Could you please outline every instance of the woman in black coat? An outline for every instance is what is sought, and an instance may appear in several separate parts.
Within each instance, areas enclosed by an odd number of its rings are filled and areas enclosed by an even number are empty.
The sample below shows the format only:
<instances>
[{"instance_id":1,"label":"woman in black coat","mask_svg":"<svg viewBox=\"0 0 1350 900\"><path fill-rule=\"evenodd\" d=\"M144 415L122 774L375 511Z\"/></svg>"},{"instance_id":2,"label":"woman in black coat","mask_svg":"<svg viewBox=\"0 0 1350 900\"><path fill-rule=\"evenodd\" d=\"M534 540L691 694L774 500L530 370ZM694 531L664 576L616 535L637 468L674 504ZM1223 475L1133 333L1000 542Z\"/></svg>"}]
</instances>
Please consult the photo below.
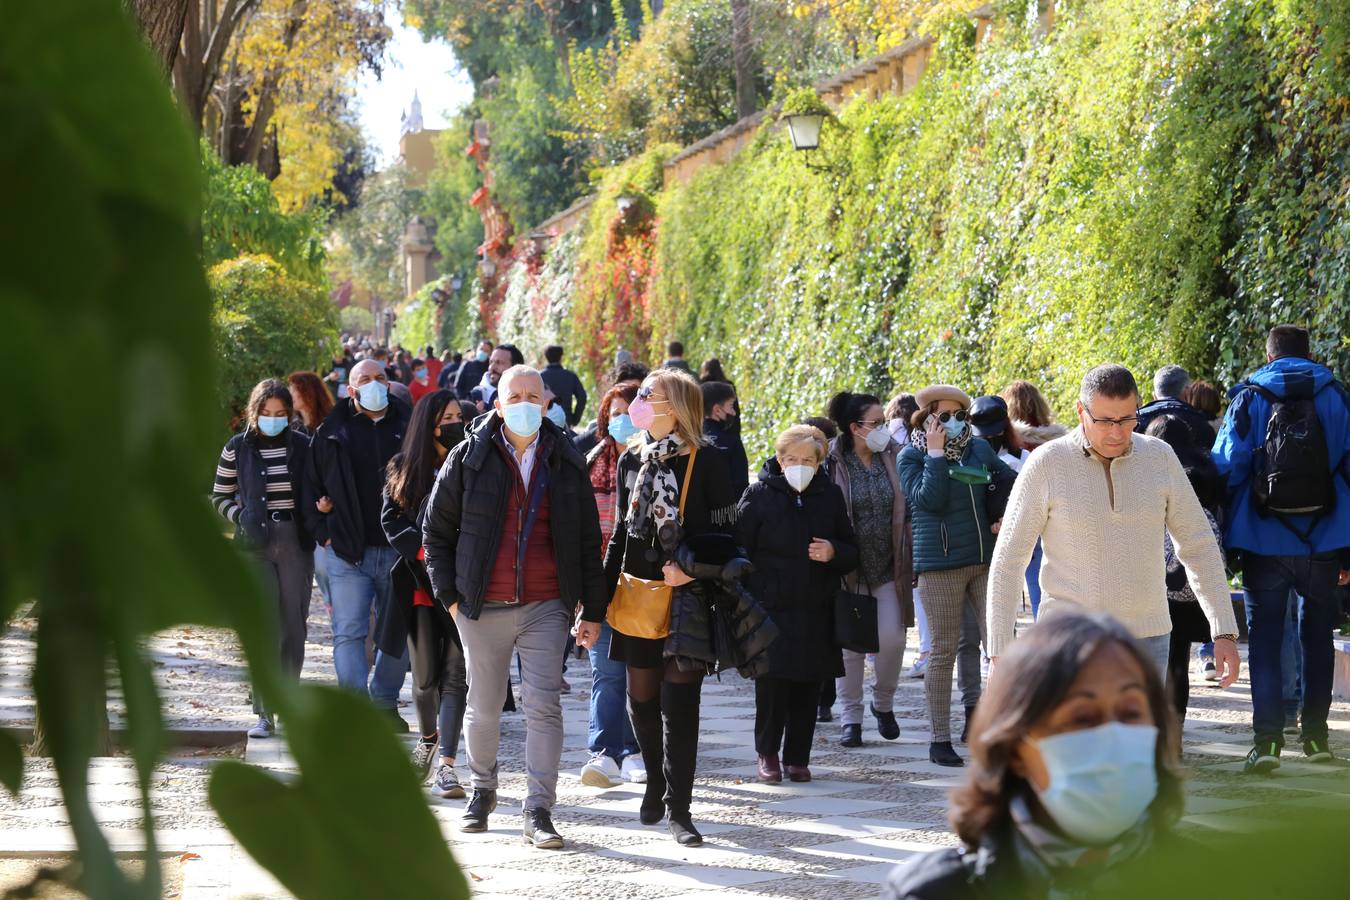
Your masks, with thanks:
<instances>
[{"instance_id":1,"label":"woman in black coat","mask_svg":"<svg viewBox=\"0 0 1350 900\"><path fill-rule=\"evenodd\" d=\"M859 553L842 492L821 467L829 449L823 433L810 425L789 427L776 441L774 458L767 461L756 482L746 490L739 504L737 538L755 568L747 584L778 628L779 636L769 649L769 672L756 679L756 712L755 735L760 781L781 783L785 766L791 782L810 781L809 758L821 681L843 675L842 656L833 642L833 609L841 578L858 567Z\"/></svg>"},{"instance_id":2,"label":"woman in black coat","mask_svg":"<svg viewBox=\"0 0 1350 900\"><path fill-rule=\"evenodd\" d=\"M401 450L389 462L381 520L387 538L400 556L390 573L391 600L383 609L376 624L375 642L386 654L401 655L405 645L409 652L413 679L413 693L421 737L414 747L413 761L424 780L429 774L440 749L433 791L445 799L461 798L466 794L453 771L466 703L467 685L465 660L458 632L450 613L435 600L424 560L422 529L427 499L437 472L451 449L464 439L464 422L461 407L451 392L442 390L424 396L414 408Z\"/></svg>"}]
</instances>

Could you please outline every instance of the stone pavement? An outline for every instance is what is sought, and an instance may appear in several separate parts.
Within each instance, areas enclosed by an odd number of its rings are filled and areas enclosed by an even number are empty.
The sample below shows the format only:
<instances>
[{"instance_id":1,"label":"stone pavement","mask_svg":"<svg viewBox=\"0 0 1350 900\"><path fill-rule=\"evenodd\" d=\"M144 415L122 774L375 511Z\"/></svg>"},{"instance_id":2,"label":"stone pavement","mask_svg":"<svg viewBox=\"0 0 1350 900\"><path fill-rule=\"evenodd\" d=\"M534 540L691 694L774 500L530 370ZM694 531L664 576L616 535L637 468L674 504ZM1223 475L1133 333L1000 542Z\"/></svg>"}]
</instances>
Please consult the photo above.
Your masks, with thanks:
<instances>
[{"instance_id":1,"label":"stone pavement","mask_svg":"<svg viewBox=\"0 0 1350 900\"><path fill-rule=\"evenodd\" d=\"M693 813L707 840L702 848L680 848L661 827L645 828L636 821L640 785L603 790L584 787L576 776L585 759L589 672L585 660L571 660L568 675L574 691L563 699L566 743L555 820L569 843L564 852L533 850L520 837L524 719L519 713L503 716L501 804L487 834L461 835L455 826L465 802L427 798L459 862L467 869L476 896L550 898L873 897L891 867L932 848L955 843L945 824L945 794L961 773L928 764L922 682L905 680L896 702L903 734L898 742L882 741L868 720L864 747L849 751L836 746L837 724L819 726L812 762L814 783L767 786L754 781L753 685L732 674L705 682L699 765ZM1254 780L1239 775L1249 738L1249 694L1245 680L1225 693L1196 680L1185 737L1186 762L1192 769L1185 827L1201 833L1249 828L1254 820L1294 816L1309 808L1350 809L1350 765L1305 765L1289 757L1276 777ZM164 850L198 854L183 865L183 898L284 897L286 893L241 850L215 820L203 799L209 758L169 760L153 795ZM26 791L18 802L0 793L0 856L19 850L59 850L64 822L50 769L31 759ZM138 848L134 773L124 760L99 761L92 771L100 813L116 847ZM314 604L305 679L333 681L327 622L319 603ZM283 740L249 741L246 760L283 771L290 765ZM231 723L249 720L242 674L236 661L230 671ZM1350 705L1338 702L1333 709L1333 747L1350 749ZM217 646L196 648L204 656L228 657L229 636L216 635ZM190 693L169 692L168 701L190 710ZM401 712L414 721L406 689ZM177 654L175 635L159 651Z\"/></svg>"}]
</instances>

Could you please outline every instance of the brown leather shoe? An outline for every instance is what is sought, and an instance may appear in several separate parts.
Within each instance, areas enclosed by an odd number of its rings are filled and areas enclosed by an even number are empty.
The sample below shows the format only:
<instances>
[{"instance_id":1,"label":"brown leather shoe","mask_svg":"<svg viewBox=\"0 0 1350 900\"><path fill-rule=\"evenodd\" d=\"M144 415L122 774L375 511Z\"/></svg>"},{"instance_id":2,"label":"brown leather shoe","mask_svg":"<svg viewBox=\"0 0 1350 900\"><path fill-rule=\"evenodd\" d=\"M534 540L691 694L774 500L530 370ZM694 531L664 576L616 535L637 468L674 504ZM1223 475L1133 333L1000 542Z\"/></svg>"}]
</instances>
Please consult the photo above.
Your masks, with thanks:
<instances>
[{"instance_id":1,"label":"brown leather shoe","mask_svg":"<svg viewBox=\"0 0 1350 900\"><path fill-rule=\"evenodd\" d=\"M764 783L773 784L782 783L783 774L777 754L759 754L758 759L759 780Z\"/></svg>"},{"instance_id":2,"label":"brown leather shoe","mask_svg":"<svg viewBox=\"0 0 1350 900\"><path fill-rule=\"evenodd\" d=\"M792 782L801 783L810 782L812 778L809 768L807 766L787 765L785 768L788 779Z\"/></svg>"}]
</instances>

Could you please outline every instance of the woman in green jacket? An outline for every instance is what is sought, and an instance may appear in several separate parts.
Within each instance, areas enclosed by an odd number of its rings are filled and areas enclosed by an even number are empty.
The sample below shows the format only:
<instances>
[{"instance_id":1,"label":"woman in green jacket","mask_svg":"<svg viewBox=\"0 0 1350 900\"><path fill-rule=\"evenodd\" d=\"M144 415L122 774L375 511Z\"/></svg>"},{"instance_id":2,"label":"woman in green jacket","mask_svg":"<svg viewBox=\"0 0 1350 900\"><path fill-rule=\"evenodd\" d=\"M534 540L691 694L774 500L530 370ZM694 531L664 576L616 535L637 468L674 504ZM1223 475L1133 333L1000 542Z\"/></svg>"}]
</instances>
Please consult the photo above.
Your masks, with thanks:
<instances>
[{"instance_id":1,"label":"woman in green jacket","mask_svg":"<svg viewBox=\"0 0 1350 900\"><path fill-rule=\"evenodd\" d=\"M939 765L958 767L964 763L952 747L950 731L951 680L956 650L960 638L963 606L970 606L984 638L986 583L998 522L1015 474L984 440L973 436L968 420L971 399L961 389L946 385L935 385L917 393L918 410L913 416L909 445L900 453L899 474L912 517L914 566L918 579L920 599L929 623L932 645L924 681L931 726L930 760Z\"/></svg>"}]
</instances>

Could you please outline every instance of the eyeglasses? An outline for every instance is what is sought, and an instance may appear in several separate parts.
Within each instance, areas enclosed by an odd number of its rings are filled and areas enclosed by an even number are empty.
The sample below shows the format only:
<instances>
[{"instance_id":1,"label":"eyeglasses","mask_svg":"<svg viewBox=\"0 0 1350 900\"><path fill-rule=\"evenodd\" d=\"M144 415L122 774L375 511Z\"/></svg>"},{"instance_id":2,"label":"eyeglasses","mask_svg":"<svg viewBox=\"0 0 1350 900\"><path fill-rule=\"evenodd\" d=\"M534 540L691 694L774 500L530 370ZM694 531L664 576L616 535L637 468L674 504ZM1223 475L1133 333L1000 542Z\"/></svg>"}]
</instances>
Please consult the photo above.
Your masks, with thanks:
<instances>
[{"instance_id":1,"label":"eyeglasses","mask_svg":"<svg viewBox=\"0 0 1350 900\"><path fill-rule=\"evenodd\" d=\"M642 387L636 392L635 399L644 400L650 403L664 403L669 401L664 398L652 398L653 387Z\"/></svg>"},{"instance_id":2,"label":"eyeglasses","mask_svg":"<svg viewBox=\"0 0 1350 900\"><path fill-rule=\"evenodd\" d=\"M1096 425L1111 428L1124 428L1132 431L1135 427L1138 421L1138 416L1134 415L1120 418L1099 418L1093 415L1090 410L1084 405L1083 409L1093 424Z\"/></svg>"},{"instance_id":3,"label":"eyeglasses","mask_svg":"<svg viewBox=\"0 0 1350 900\"><path fill-rule=\"evenodd\" d=\"M966 410L959 410L954 412L950 411L944 412L936 415L939 421L945 424L953 418L960 422L965 422L969 416Z\"/></svg>"}]
</instances>

